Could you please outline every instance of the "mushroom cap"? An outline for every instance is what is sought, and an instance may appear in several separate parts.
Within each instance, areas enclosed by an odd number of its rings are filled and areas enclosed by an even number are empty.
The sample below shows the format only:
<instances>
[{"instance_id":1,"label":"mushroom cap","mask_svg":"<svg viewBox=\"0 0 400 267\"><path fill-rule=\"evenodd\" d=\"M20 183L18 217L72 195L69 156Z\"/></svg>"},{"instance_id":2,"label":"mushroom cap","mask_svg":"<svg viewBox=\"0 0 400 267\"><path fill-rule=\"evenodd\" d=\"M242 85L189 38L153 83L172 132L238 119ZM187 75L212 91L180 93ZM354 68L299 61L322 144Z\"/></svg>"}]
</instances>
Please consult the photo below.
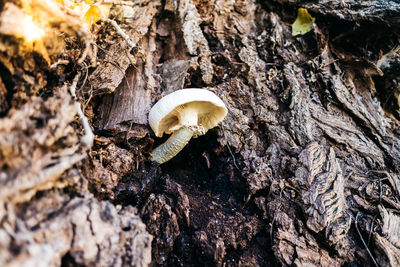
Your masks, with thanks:
<instances>
[{"instance_id":1,"label":"mushroom cap","mask_svg":"<svg viewBox=\"0 0 400 267\"><path fill-rule=\"evenodd\" d=\"M179 126L179 112L186 108L196 109L198 112L198 126L203 126L206 131L216 126L219 122L223 120L227 113L227 109L225 105L219 97L211 91L204 89L197 89L191 88L189 89L182 89L165 96L156 103L149 112L149 123L154 132L157 137L161 137L165 131L165 133L171 133L170 129L175 126Z\"/></svg>"}]
</instances>

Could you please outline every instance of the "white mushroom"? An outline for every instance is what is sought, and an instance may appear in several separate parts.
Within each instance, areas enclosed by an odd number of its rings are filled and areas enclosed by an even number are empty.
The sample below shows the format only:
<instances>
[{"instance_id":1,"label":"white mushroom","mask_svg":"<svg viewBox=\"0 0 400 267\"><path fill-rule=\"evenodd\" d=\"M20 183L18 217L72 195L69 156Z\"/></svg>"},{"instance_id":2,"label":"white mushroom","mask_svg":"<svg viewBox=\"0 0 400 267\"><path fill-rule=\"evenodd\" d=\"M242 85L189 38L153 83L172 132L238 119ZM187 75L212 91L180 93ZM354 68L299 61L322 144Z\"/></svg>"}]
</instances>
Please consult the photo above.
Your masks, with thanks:
<instances>
[{"instance_id":1,"label":"white mushroom","mask_svg":"<svg viewBox=\"0 0 400 267\"><path fill-rule=\"evenodd\" d=\"M220 98L211 91L204 89L182 89L174 92L160 99L151 109L149 115L149 123L154 132L157 137L162 137L163 133L172 134L170 138L164 143L153 150L152 155L152 160L161 164L169 160L179 153L192 137L196 137L204 134L210 129L216 126L219 122L223 120L227 113L227 108Z\"/></svg>"}]
</instances>

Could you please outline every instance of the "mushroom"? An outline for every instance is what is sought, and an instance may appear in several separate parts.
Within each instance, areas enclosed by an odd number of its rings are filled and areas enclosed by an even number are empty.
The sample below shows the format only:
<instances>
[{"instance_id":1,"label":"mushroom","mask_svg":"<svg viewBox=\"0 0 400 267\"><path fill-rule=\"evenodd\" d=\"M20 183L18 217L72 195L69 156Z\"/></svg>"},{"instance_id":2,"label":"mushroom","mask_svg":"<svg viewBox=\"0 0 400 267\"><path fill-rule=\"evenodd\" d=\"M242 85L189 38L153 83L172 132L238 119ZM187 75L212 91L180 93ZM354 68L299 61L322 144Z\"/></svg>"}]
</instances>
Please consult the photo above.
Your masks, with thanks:
<instances>
[{"instance_id":1,"label":"mushroom","mask_svg":"<svg viewBox=\"0 0 400 267\"><path fill-rule=\"evenodd\" d=\"M227 108L220 98L211 91L204 89L182 89L174 92L160 99L152 108L149 113L149 123L154 132L157 137L162 137L163 133L172 134L167 141L153 150L152 154L152 160L161 164L169 160L179 153L192 137L197 137L204 134L210 129L214 127L225 118L227 112Z\"/></svg>"}]
</instances>

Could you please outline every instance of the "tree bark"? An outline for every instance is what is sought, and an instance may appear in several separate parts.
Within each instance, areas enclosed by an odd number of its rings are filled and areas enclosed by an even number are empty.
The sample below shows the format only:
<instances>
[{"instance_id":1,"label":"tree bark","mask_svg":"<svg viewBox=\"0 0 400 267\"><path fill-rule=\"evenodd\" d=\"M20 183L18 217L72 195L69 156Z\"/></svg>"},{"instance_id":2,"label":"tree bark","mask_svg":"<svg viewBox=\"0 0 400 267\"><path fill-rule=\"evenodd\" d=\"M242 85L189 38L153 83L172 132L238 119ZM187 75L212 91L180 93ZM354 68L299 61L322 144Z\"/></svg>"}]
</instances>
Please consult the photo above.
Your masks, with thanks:
<instances>
[{"instance_id":1,"label":"tree bark","mask_svg":"<svg viewBox=\"0 0 400 267\"><path fill-rule=\"evenodd\" d=\"M59 14L48 25L61 36L48 35L43 41L45 49L23 45L16 28L7 28L7 17L26 16L19 1L0 3L0 187L0 266L7 266L78 266L193 266L209 264L219 266L400 266L400 115L399 110L400 74L399 33L400 4L395 1L294 1L284 0L266 1L178 0L130 2L133 14L113 24L113 8L109 18L91 26L91 33L83 31L77 18L57 6L43 7L38 0L31 0L32 14ZM150 161L151 151L165 140L156 138L148 124L147 117L151 106L163 96L182 88L206 88L217 94L230 110L224 121L205 135L191 141L176 157L161 166ZM290 29L301 6L316 18L312 31L293 37ZM53 65L62 59L67 63Z\"/></svg>"}]
</instances>

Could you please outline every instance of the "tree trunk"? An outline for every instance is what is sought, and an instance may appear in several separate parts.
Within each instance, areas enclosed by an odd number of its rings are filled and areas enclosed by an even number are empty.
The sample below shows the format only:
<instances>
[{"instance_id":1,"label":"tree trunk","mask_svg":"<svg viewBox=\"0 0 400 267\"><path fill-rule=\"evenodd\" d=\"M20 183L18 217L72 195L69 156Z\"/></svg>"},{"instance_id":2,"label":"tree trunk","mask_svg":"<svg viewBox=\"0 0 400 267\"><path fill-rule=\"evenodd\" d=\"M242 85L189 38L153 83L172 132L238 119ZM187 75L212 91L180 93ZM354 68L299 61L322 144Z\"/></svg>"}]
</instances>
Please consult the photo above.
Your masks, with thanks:
<instances>
[{"instance_id":1,"label":"tree trunk","mask_svg":"<svg viewBox=\"0 0 400 267\"><path fill-rule=\"evenodd\" d=\"M59 4L31 0L0 2L0 266L202 266L206 264L220 266L400 266L400 112L400 55L399 51L400 5L397 1L327 1L276 0L272 1L174 0L114 3L109 15L85 30L78 17ZM207 88L219 96L228 107L228 115L220 125L190 142L176 157L161 165L150 161L152 150L167 139L155 137L148 123L148 113L153 104L166 95L181 88ZM292 36L291 24L295 21L298 8L305 8L315 19L312 30L304 35ZM21 22L33 16L33 22L48 28L44 37L28 44ZM130 13L121 18L120 4L128 5Z\"/></svg>"}]
</instances>

